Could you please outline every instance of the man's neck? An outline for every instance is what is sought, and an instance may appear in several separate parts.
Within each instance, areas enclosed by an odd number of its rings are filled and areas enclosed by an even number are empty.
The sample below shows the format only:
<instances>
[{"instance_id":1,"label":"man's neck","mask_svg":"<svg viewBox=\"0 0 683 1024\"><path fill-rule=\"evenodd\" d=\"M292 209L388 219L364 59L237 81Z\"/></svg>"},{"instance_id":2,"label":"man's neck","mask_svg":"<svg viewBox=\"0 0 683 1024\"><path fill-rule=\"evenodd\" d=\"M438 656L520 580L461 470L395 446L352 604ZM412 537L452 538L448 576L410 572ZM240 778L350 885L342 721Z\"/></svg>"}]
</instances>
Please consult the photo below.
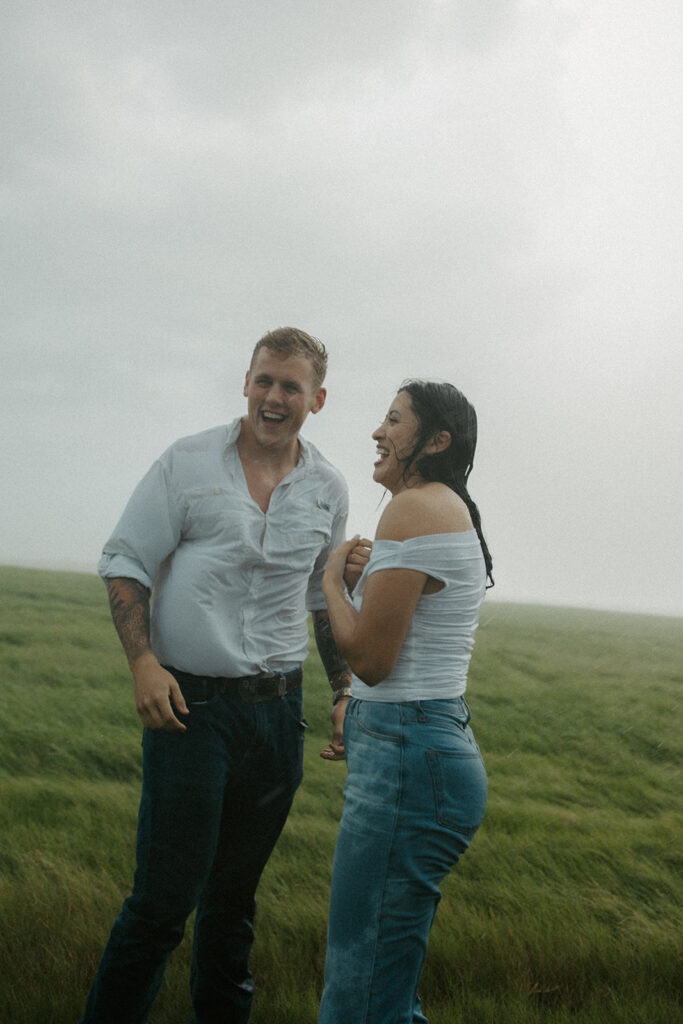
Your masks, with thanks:
<instances>
[{"instance_id":1,"label":"man's neck","mask_svg":"<svg viewBox=\"0 0 683 1024\"><path fill-rule=\"evenodd\" d=\"M285 475L291 471L298 463L301 447L298 437L292 440L290 444L281 447L276 445L270 446L262 444L255 437L245 416L241 422L241 428L236 444L242 463L263 468L266 472Z\"/></svg>"},{"instance_id":2,"label":"man's neck","mask_svg":"<svg viewBox=\"0 0 683 1024\"><path fill-rule=\"evenodd\" d=\"M252 497L265 513L268 509L270 498L277 485L294 469L299 460L300 444L297 437L290 445L283 448L275 446L271 448L258 443L249 430L249 425L243 420L241 430L236 445L249 491Z\"/></svg>"}]
</instances>

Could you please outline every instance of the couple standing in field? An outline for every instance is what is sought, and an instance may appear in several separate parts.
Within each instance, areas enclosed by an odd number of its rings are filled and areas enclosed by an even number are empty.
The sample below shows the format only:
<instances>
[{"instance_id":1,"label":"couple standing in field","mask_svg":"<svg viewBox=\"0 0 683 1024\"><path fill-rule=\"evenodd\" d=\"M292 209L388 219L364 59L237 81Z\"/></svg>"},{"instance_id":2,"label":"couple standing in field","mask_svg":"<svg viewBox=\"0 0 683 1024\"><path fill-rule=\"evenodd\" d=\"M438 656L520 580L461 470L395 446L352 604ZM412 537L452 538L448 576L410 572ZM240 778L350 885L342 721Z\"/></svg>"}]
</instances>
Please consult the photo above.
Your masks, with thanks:
<instances>
[{"instance_id":1,"label":"couple standing in field","mask_svg":"<svg viewBox=\"0 0 683 1024\"><path fill-rule=\"evenodd\" d=\"M425 1021L417 991L442 880L465 850L484 815L486 776L463 697L475 630L492 565L476 507L466 489L476 444L476 415L464 396L451 385L410 380L401 386L373 437L378 447L373 478L392 494L373 541L344 538L348 504L346 484L337 470L299 433L306 419L324 408L327 353L323 344L298 329L280 327L257 342L245 380L246 416L176 442L158 459L138 485L103 552L99 570L107 585L112 615L133 676L136 706L143 724L143 776L133 888L112 928L80 1024L137 1024L146 1020L171 952L181 941L187 917L196 909L191 975L193 1024L247 1024L254 988L249 966L257 883L283 826L303 772L302 663L307 655L307 612L311 611L318 650L332 688L332 738L323 758L348 761L345 802L334 861L320 1024L418 1024Z\"/></svg>"}]
</instances>

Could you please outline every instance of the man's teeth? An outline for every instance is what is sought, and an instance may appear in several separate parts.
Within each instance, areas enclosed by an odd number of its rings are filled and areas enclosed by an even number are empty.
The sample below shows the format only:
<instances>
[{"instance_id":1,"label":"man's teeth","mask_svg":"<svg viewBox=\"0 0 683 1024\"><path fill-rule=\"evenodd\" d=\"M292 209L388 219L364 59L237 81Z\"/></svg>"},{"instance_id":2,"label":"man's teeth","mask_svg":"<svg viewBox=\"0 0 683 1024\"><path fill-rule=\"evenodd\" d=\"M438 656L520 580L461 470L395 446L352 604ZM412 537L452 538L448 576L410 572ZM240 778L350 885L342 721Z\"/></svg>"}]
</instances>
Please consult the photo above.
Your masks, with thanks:
<instances>
[{"instance_id":1,"label":"man's teeth","mask_svg":"<svg viewBox=\"0 0 683 1024\"><path fill-rule=\"evenodd\" d=\"M272 413L264 411L262 414L263 418L269 422L282 422L286 418L282 415Z\"/></svg>"},{"instance_id":2,"label":"man's teeth","mask_svg":"<svg viewBox=\"0 0 683 1024\"><path fill-rule=\"evenodd\" d=\"M389 451L388 450L383 448L377 447L376 450L378 457L383 458L389 455Z\"/></svg>"}]
</instances>

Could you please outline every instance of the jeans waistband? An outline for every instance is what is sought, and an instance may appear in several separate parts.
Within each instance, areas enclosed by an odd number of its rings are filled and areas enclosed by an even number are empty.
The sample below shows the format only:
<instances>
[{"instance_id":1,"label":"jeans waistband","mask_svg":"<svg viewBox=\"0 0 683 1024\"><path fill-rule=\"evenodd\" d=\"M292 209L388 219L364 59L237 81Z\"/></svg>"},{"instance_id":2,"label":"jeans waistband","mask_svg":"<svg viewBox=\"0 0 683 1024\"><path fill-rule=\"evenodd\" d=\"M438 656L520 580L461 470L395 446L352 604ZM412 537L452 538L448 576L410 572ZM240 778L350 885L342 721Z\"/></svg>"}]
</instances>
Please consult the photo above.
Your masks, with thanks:
<instances>
[{"instance_id":1,"label":"jeans waistband","mask_svg":"<svg viewBox=\"0 0 683 1024\"><path fill-rule=\"evenodd\" d=\"M201 684L208 700L220 693L231 693L239 695L242 699L250 703L272 700L283 696L298 688L302 682L302 670L300 666L287 672L266 672L251 676L235 677L209 677L192 675L170 666L163 666L175 677L179 684Z\"/></svg>"},{"instance_id":2,"label":"jeans waistband","mask_svg":"<svg viewBox=\"0 0 683 1024\"><path fill-rule=\"evenodd\" d=\"M375 700L366 697L356 698L352 696L349 706L351 710L357 705L366 705L376 710L379 714L383 708L388 714L397 716L397 720L405 723L416 722L425 722L431 717L451 717L456 719L462 727L469 724L471 717L471 711L463 695L453 698L439 698L417 699L409 701L389 701Z\"/></svg>"}]
</instances>

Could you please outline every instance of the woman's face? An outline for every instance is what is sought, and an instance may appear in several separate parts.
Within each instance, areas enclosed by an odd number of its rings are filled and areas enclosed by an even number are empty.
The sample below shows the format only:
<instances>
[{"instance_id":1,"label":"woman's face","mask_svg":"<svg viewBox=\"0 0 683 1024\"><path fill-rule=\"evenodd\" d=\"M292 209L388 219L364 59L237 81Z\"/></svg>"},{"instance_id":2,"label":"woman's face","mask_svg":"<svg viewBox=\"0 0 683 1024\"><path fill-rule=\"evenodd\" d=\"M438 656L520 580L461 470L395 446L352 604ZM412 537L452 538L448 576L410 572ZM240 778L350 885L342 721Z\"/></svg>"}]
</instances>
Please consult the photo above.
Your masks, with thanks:
<instances>
[{"instance_id":1,"label":"woman's face","mask_svg":"<svg viewBox=\"0 0 683 1024\"><path fill-rule=\"evenodd\" d=\"M406 486L404 475L407 461L412 454L418 437L419 422L413 411L411 399L407 391L400 391L393 400L384 420L371 436L377 443L378 460L374 463L373 479L389 490L392 494L396 494Z\"/></svg>"}]
</instances>

